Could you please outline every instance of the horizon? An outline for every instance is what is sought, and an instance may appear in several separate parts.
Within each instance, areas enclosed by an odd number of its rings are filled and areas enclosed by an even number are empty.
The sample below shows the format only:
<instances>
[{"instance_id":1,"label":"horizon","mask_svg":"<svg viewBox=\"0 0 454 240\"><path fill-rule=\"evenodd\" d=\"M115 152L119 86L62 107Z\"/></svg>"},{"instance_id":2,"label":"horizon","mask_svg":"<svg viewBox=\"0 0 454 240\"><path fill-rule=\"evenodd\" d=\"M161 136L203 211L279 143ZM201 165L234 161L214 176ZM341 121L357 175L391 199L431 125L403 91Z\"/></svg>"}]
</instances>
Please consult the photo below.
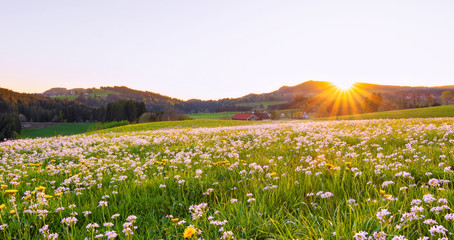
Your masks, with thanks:
<instances>
[{"instance_id":1,"label":"horizon","mask_svg":"<svg viewBox=\"0 0 454 240\"><path fill-rule=\"evenodd\" d=\"M348 90L353 87L357 84L367 84L384 86L399 87L425 88L447 87L454 86L454 84L448 85L421 86L397 85L388 85L380 84L365 82L356 82L349 84L346 88L341 86L345 84L318 80L308 80L295 85L283 85L278 88L268 92L252 92L241 96L229 97L225 98L240 98L252 94L257 94L257 95L270 93L278 90L283 87L294 87L307 82L321 82L330 83L336 86L342 90ZM196 100L209 101L211 100L216 101L224 98L210 99L204 99L195 97L186 99L176 97L167 95L161 93L148 90L137 89L129 87L124 85L120 86L116 85L114 86L109 86L87 87L78 87L70 88L58 86L52 87L41 92L23 92L17 91L13 89L9 89L9 90L20 93L29 94L43 94L44 92L52 89L61 88L69 90L76 89L93 89L91 88L99 89L107 87L125 87L130 89L135 90L146 92L150 92L164 96L185 101L192 100Z\"/></svg>"},{"instance_id":2,"label":"horizon","mask_svg":"<svg viewBox=\"0 0 454 240\"><path fill-rule=\"evenodd\" d=\"M284 86L294 86L311 79L335 83L356 82L400 86L435 86L452 85L454 81L454 62L453 31L447 31L454 23L454 2L390 1L373 2L351 1L340 3L333 1L323 2L309 1L303 2L293 1L282 3L270 1L230 2L214 2L194 1L187 3L144 1L129 3L107 1L91 2L64 2L54 1L39 3L34 1L14 2L0 2L0 28L3 36L0 42L0 87L26 93L39 93L54 87L75 88L89 88L105 86L126 86L133 89L153 92L179 99L200 99L207 100L239 97L252 93L267 93Z\"/></svg>"}]
</instances>

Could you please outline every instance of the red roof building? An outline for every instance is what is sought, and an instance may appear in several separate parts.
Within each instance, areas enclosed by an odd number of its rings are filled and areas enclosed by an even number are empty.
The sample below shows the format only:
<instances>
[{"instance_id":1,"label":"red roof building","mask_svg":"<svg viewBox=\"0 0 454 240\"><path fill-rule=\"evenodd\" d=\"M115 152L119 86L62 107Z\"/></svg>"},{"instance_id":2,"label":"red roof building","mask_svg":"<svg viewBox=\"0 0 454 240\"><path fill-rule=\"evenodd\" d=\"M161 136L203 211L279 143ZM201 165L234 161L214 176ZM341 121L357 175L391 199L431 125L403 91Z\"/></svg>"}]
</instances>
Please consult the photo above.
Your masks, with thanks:
<instances>
[{"instance_id":1,"label":"red roof building","mask_svg":"<svg viewBox=\"0 0 454 240\"><path fill-rule=\"evenodd\" d=\"M235 114L232 118L232 120L244 120L246 121L259 120L257 116L251 113L239 113Z\"/></svg>"}]
</instances>

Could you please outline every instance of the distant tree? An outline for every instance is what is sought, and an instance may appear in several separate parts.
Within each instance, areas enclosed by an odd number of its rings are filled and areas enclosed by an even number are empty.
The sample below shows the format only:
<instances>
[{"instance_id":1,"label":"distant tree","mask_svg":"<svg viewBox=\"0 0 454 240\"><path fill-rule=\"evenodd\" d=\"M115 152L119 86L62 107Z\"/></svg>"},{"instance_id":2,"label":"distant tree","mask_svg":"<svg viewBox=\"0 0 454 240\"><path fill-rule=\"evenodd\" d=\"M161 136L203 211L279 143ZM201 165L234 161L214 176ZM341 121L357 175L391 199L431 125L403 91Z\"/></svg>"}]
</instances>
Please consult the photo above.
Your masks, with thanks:
<instances>
[{"instance_id":1,"label":"distant tree","mask_svg":"<svg viewBox=\"0 0 454 240\"><path fill-rule=\"evenodd\" d=\"M271 119L276 120L280 118L279 113L277 111L273 110L272 112L271 110Z\"/></svg>"},{"instance_id":2,"label":"distant tree","mask_svg":"<svg viewBox=\"0 0 454 240\"><path fill-rule=\"evenodd\" d=\"M433 94L429 94L428 101L429 107L432 107L434 104L434 95Z\"/></svg>"},{"instance_id":3,"label":"distant tree","mask_svg":"<svg viewBox=\"0 0 454 240\"><path fill-rule=\"evenodd\" d=\"M106 108L106 121L118 121L127 120L131 122L135 122L146 110L145 104L143 102L139 102L132 100L120 100L120 101L109 103Z\"/></svg>"},{"instance_id":4,"label":"distant tree","mask_svg":"<svg viewBox=\"0 0 454 240\"><path fill-rule=\"evenodd\" d=\"M2 114L0 117L0 141L2 141L8 139L14 139L18 138L21 131L21 125L19 117L17 113L13 113L9 114Z\"/></svg>"},{"instance_id":5,"label":"distant tree","mask_svg":"<svg viewBox=\"0 0 454 240\"><path fill-rule=\"evenodd\" d=\"M374 93L369 96L364 98L362 105L363 105L364 112L368 113L373 112L377 112L382 103L383 99L382 95L379 93Z\"/></svg>"},{"instance_id":6,"label":"distant tree","mask_svg":"<svg viewBox=\"0 0 454 240\"><path fill-rule=\"evenodd\" d=\"M452 99L453 97L453 93L450 91L446 91L442 92L441 98L442 98L446 105L448 105Z\"/></svg>"}]
</instances>

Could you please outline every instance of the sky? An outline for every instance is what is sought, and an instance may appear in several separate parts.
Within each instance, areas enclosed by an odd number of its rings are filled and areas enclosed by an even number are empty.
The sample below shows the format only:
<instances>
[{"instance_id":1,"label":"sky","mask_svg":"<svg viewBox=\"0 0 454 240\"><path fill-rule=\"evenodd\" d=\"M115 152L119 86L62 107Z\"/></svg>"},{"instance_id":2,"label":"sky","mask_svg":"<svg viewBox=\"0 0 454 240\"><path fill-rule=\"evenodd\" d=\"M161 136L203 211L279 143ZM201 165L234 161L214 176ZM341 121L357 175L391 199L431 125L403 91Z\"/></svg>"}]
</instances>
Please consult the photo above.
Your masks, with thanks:
<instances>
[{"instance_id":1,"label":"sky","mask_svg":"<svg viewBox=\"0 0 454 240\"><path fill-rule=\"evenodd\" d=\"M273 91L284 85L291 86L310 80L337 82L363 82L392 85L419 86L454 85L454 1L383 0L377 1L349 1L309 0L287 1L247 0L201 1L195 0L177 1L173 0L121 1L109 0L89 1L49 0L45 1L27 0L20 1L0 0L0 87L20 92L37 93L54 87L83 88L106 86L125 86L135 89L150 91L181 99L216 99L230 97L238 97L251 93L260 93Z\"/></svg>"}]
</instances>

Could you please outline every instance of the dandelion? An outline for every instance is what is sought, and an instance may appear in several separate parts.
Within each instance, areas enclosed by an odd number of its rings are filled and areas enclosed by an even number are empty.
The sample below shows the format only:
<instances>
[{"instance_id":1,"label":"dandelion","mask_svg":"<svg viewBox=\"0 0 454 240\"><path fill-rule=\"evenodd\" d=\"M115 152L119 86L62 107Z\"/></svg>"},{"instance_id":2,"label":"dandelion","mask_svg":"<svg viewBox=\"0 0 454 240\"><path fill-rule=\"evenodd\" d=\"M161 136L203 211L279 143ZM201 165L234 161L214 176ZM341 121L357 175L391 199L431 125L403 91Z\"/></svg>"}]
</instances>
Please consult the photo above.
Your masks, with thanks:
<instances>
[{"instance_id":1,"label":"dandelion","mask_svg":"<svg viewBox=\"0 0 454 240\"><path fill-rule=\"evenodd\" d=\"M192 226L187 227L184 231L183 236L185 238L190 238L196 233L196 229Z\"/></svg>"},{"instance_id":2,"label":"dandelion","mask_svg":"<svg viewBox=\"0 0 454 240\"><path fill-rule=\"evenodd\" d=\"M10 190L5 190L4 193L11 194L13 195L19 191L15 189L8 189Z\"/></svg>"}]
</instances>

